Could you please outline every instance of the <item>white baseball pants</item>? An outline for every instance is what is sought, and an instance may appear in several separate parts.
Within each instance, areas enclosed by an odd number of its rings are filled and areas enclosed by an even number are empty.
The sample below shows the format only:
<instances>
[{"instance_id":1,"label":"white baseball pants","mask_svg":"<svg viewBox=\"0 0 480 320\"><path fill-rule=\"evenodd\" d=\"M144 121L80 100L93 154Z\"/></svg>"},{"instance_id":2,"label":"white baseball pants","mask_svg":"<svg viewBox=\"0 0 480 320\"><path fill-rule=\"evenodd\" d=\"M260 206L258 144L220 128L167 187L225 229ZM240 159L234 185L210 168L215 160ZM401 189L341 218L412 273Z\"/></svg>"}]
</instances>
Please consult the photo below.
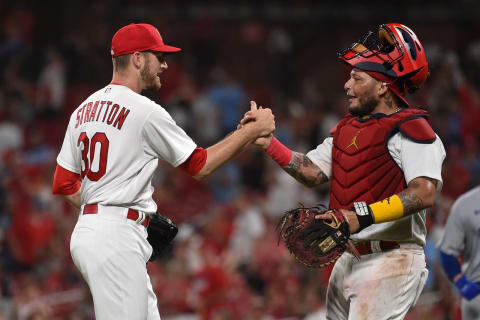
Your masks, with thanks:
<instances>
[{"instance_id":1,"label":"white baseball pants","mask_svg":"<svg viewBox=\"0 0 480 320\"><path fill-rule=\"evenodd\" d=\"M400 248L384 252L363 255L359 261L349 253L344 253L336 263L330 277L326 303L328 320L392 320L403 319L410 308L414 306L422 290L428 275L423 248L415 244L401 244Z\"/></svg>"},{"instance_id":2,"label":"white baseball pants","mask_svg":"<svg viewBox=\"0 0 480 320\"><path fill-rule=\"evenodd\" d=\"M157 302L146 268L146 264L153 250L147 240L146 228L137 222L126 218L128 209L119 207L98 205L98 214L81 214L72 234L70 245L71 254L74 262L89 286L93 298L96 320L156 320L160 319Z\"/></svg>"}]
</instances>

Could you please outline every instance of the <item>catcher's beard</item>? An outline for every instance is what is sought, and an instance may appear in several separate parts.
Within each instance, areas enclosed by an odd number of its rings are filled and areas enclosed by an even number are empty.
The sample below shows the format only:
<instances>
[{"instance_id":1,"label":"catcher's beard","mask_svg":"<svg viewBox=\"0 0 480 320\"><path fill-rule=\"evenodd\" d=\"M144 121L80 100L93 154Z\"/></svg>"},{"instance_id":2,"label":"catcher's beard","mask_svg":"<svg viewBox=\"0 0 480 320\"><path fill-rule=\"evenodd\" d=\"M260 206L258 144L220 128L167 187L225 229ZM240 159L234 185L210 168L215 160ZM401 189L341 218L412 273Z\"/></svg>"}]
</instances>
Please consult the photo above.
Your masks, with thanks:
<instances>
[{"instance_id":1,"label":"catcher's beard","mask_svg":"<svg viewBox=\"0 0 480 320\"><path fill-rule=\"evenodd\" d=\"M146 55L145 64L142 70L141 68L140 74L142 80L145 84L145 88L143 88L148 90L151 89L159 90L161 86L161 84L157 76L157 74L152 72L150 66L150 57Z\"/></svg>"},{"instance_id":2,"label":"catcher's beard","mask_svg":"<svg viewBox=\"0 0 480 320\"><path fill-rule=\"evenodd\" d=\"M355 108L349 107L348 111L352 114L352 115L360 117L371 114L378 104L380 102L372 95L370 95L366 97L362 97L358 98L360 106L358 107L353 107Z\"/></svg>"}]
</instances>

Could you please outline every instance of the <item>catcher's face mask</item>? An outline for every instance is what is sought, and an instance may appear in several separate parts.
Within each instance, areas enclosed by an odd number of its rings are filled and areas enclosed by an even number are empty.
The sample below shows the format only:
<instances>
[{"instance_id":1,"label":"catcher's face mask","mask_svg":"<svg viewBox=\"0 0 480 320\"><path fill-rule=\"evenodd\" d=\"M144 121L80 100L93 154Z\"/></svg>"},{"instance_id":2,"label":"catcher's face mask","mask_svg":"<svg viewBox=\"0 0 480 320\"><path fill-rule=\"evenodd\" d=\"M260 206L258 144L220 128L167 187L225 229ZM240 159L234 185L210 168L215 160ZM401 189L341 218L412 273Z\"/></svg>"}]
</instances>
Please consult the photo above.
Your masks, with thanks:
<instances>
[{"instance_id":1,"label":"catcher's face mask","mask_svg":"<svg viewBox=\"0 0 480 320\"><path fill-rule=\"evenodd\" d=\"M413 92L420 88L428 76L428 65L424 49L419 40L412 30L404 25L396 23L380 25L377 33L370 31L360 40L354 43L348 48L337 54L341 60L354 67L364 71L371 71L381 73L399 82L403 94Z\"/></svg>"}]
</instances>

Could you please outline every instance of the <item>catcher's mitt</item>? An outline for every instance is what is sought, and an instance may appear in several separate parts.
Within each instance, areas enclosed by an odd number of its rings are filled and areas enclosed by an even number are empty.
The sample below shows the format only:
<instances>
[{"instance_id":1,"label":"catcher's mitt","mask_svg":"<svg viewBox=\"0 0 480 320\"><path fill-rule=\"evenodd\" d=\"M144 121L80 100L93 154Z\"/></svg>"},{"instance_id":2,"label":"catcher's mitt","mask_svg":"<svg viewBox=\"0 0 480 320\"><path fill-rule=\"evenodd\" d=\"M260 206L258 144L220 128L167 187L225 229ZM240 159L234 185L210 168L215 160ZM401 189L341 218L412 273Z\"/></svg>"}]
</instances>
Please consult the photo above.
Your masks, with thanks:
<instances>
[{"instance_id":1,"label":"catcher's mitt","mask_svg":"<svg viewBox=\"0 0 480 320\"><path fill-rule=\"evenodd\" d=\"M320 207L305 208L304 206L291 210L285 213L279 222L276 229L279 234L279 242L281 238L292 255L303 264L309 267L315 268L319 268L327 266L335 262L346 250L348 245L352 253L358 258L361 257L349 239L350 234L349 230L349 226L343 214L339 210ZM315 219L315 215L329 214L332 219L328 220Z\"/></svg>"},{"instance_id":2,"label":"catcher's mitt","mask_svg":"<svg viewBox=\"0 0 480 320\"><path fill-rule=\"evenodd\" d=\"M153 251L149 261L153 261L161 256L165 249L170 246L170 244L175 237L178 231L177 226L170 219L158 213L151 216L149 224L147 230L148 235L147 239L153 249Z\"/></svg>"}]
</instances>

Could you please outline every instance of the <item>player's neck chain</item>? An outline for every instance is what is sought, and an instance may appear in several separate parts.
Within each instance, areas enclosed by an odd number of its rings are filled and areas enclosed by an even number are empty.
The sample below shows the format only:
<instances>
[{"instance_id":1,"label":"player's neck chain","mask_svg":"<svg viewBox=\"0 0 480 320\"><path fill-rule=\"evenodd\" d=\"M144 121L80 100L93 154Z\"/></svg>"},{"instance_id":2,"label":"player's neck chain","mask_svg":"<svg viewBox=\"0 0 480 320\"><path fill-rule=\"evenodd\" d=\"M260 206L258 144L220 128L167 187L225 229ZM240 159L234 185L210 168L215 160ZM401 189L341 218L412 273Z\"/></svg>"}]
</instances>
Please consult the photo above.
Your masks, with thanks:
<instances>
[{"instance_id":1,"label":"player's neck chain","mask_svg":"<svg viewBox=\"0 0 480 320\"><path fill-rule=\"evenodd\" d=\"M395 108L392 113L393 114L398 112L402 109L399 107L395 107Z\"/></svg>"}]
</instances>

